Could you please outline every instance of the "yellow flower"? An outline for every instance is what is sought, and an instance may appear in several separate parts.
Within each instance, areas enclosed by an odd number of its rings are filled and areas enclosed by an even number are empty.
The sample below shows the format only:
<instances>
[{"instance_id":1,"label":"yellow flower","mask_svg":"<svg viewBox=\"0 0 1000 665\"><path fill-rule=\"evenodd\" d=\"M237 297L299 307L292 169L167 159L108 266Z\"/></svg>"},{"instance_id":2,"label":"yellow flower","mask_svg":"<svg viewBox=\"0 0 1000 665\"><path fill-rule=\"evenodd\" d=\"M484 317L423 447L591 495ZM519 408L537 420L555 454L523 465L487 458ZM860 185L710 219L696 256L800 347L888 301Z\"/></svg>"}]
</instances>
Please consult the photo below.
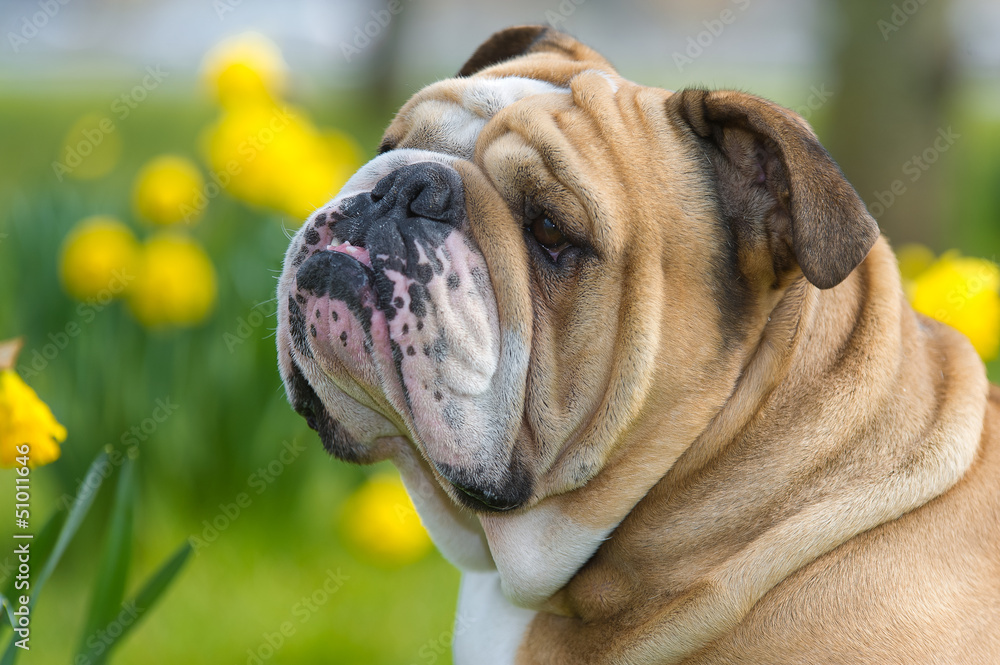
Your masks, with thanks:
<instances>
[{"instance_id":1,"label":"yellow flower","mask_svg":"<svg viewBox=\"0 0 1000 665\"><path fill-rule=\"evenodd\" d=\"M80 300L107 299L120 295L133 276L138 244L131 230L119 221L109 216L93 216L80 221L64 241L59 264L60 277L64 287L70 295Z\"/></svg>"},{"instance_id":2,"label":"yellow flower","mask_svg":"<svg viewBox=\"0 0 1000 665\"><path fill-rule=\"evenodd\" d=\"M395 474L381 474L372 477L353 495L345 503L343 509L343 530L347 541L379 564L394 566L409 564L422 558L431 549L431 542L399 477Z\"/></svg>"},{"instance_id":3,"label":"yellow flower","mask_svg":"<svg viewBox=\"0 0 1000 665\"><path fill-rule=\"evenodd\" d=\"M134 283L129 292L129 306L135 317L143 324L150 327L195 325L205 319L214 305L217 291L215 270L209 257L196 242L184 236L164 233L150 239L141 250Z\"/></svg>"},{"instance_id":4,"label":"yellow flower","mask_svg":"<svg viewBox=\"0 0 1000 665\"><path fill-rule=\"evenodd\" d=\"M956 250L943 255L933 264L913 280L911 302L916 310L950 325L966 335L982 358L987 361L996 358L1000 349L1000 268L994 263L983 259L960 256Z\"/></svg>"},{"instance_id":5,"label":"yellow flower","mask_svg":"<svg viewBox=\"0 0 1000 665\"><path fill-rule=\"evenodd\" d=\"M300 221L335 195L360 164L360 150L354 140L342 132L321 133L302 112L292 108L261 104L243 106L229 111L213 126L208 129L204 138L204 151L214 172L227 176L220 179L232 195L253 205L284 211Z\"/></svg>"},{"instance_id":6,"label":"yellow flower","mask_svg":"<svg viewBox=\"0 0 1000 665\"><path fill-rule=\"evenodd\" d=\"M18 465L17 458L22 456L16 447L28 444L28 464L33 467L50 463L60 456L59 443L65 441L67 434L65 427L58 423L47 405L39 399L37 395L17 374L13 369L21 343L20 339L0 343L0 466L8 468Z\"/></svg>"},{"instance_id":7,"label":"yellow flower","mask_svg":"<svg viewBox=\"0 0 1000 665\"><path fill-rule=\"evenodd\" d=\"M181 157L170 155L163 155L146 164L138 173L133 187L133 201L137 214L148 221L161 225L172 225L180 222L191 224L200 218L206 203L203 192L204 182L198 169L191 161Z\"/></svg>"},{"instance_id":8,"label":"yellow flower","mask_svg":"<svg viewBox=\"0 0 1000 665\"><path fill-rule=\"evenodd\" d=\"M202 75L220 103L227 108L234 108L243 105L270 101L279 97L284 87L287 76L287 67L277 46L265 36L255 32L248 32L227 39L219 43L206 54L202 66Z\"/></svg>"}]
</instances>

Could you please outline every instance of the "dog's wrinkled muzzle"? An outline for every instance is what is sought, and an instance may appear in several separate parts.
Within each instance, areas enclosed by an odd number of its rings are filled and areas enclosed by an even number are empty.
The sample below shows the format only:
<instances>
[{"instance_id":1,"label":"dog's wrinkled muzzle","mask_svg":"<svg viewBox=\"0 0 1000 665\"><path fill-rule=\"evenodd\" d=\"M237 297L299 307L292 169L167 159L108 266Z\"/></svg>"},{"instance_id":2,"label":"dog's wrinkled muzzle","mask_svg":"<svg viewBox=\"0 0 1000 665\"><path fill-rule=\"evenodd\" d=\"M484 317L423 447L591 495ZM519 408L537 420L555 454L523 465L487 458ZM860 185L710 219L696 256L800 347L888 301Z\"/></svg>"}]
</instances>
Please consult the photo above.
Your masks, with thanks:
<instances>
[{"instance_id":1,"label":"dog's wrinkled muzzle","mask_svg":"<svg viewBox=\"0 0 1000 665\"><path fill-rule=\"evenodd\" d=\"M325 376L356 401L374 409L413 439L440 473L457 491L454 496L471 506L486 510L505 510L519 506L531 493L531 481L511 456L511 407L493 385L500 361L500 330L497 308L484 257L469 233L462 180L453 167L433 161L402 165L381 178L370 190L340 199L306 231L288 303L290 336L300 366L315 363Z\"/></svg>"}]
</instances>

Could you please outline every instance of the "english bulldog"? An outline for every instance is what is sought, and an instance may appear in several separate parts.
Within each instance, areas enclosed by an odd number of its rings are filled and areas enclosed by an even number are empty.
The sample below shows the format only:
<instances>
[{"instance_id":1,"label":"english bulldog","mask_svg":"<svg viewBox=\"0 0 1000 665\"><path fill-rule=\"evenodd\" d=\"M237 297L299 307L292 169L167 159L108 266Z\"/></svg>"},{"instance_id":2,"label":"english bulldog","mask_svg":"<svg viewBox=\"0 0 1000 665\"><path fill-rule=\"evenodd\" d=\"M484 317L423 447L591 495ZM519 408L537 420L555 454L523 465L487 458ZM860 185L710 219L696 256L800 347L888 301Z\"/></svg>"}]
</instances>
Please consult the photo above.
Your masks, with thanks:
<instances>
[{"instance_id":1,"label":"english bulldog","mask_svg":"<svg viewBox=\"0 0 1000 665\"><path fill-rule=\"evenodd\" d=\"M603 57L563 33L529 25L490 36L454 77L421 89L395 114L375 158L360 169L333 200L310 217L290 243L278 289L278 359L288 398L333 456L355 464L392 459L438 549L463 572L453 650L456 664L1000 663L1000 390L989 387L981 361L962 334L913 312L904 297L894 256L863 203L801 116L743 92L653 89L623 79Z\"/></svg>"}]
</instances>

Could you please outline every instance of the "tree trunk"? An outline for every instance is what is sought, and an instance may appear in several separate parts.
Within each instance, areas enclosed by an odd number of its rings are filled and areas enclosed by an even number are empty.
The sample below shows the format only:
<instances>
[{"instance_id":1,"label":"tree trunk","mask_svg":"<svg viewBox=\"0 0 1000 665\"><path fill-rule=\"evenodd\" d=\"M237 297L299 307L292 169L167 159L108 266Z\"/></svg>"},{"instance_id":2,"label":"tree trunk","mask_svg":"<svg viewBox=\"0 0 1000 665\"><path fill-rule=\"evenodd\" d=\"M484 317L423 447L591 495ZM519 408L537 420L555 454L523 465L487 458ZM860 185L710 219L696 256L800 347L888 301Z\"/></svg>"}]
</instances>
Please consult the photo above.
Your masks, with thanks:
<instances>
[{"instance_id":1,"label":"tree trunk","mask_svg":"<svg viewBox=\"0 0 1000 665\"><path fill-rule=\"evenodd\" d=\"M953 87L952 44L947 12L949 3L945 0L831 0L843 28L836 43L835 64L838 81L831 103L828 130L823 140L895 247L908 242L922 242L937 250L945 249L945 187L947 180L947 150L956 139L946 115Z\"/></svg>"}]
</instances>

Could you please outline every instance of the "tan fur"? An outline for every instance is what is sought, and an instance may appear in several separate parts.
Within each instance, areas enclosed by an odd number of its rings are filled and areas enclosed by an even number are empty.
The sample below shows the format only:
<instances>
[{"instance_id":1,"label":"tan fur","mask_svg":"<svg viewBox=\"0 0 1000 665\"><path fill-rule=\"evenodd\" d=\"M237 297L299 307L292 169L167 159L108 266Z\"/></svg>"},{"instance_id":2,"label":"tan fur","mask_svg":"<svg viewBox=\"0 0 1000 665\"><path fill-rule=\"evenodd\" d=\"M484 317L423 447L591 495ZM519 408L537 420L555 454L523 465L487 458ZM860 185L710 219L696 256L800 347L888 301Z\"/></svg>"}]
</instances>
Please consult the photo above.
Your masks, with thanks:
<instances>
[{"instance_id":1,"label":"tan fur","mask_svg":"<svg viewBox=\"0 0 1000 665\"><path fill-rule=\"evenodd\" d=\"M572 489L549 499L575 519L604 523L652 477L660 478L595 555L533 621L518 663L793 663L1000 662L1000 391L994 388L987 418L985 371L968 342L953 330L914 314L902 295L895 260L882 240L860 266L834 289L818 290L794 269L783 279L783 260L800 266L802 258L774 239L790 224L788 211L754 199L740 204L768 219L768 232L746 238L739 255L744 274L754 282L744 344L723 354L704 259L718 252L718 239L702 231L713 216L708 187L693 164L702 159L657 113L670 96L623 81L613 98L587 69L602 65L585 51L586 63L535 53L488 70L570 84L574 104L530 99L487 127L476 155L497 186L516 184L525 159L540 160L524 143L558 155L528 170L543 190L553 177L573 195L574 218L599 245L606 273L556 286L531 285L539 301L529 390L543 390L548 411L527 415L534 431L569 440L554 460L548 455L547 494ZM718 142L729 155L720 186L738 180L753 128L739 123L724 131ZM778 143L809 128L793 114L778 121L770 105L760 111ZM779 163L777 178L794 179L810 157L806 152ZM848 187L837 175L795 185L823 197L823 189ZM817 228L832 244L852 232ZM728 106L761 104L735 92ZM788 188L774 197L789 206ZM725 197L741 196L738 182Z\"/></svg>"},{"instance_id":2,"label":"tan fur","mask_svg":"<svg viewBox=\"0 0 1000 665\"><path fill-rule=\"evenodd\" d=\"M441 149L440 129L482 78L520 77L545 81L562 89L528 96L488 115L470 153L456 152L472 236L488 266L501 328L530 349L520 430L510 446L533 472L531 499L514 511L476 515L510 598L539 611L519 648L517 663L1000 663L1000 391L988 387L983 366L968 341L952 329L914 314L903 296L894 256L861 202L802 118L743 92L663 91L623 80L601 56L565 35L534 26L496 34L463 67L461 77L427 87L404 105L387 131L382 148ZM539 555L525 539L539 514L550 531L565 523L610 536L589 559L590 549L563 579L575 574L558 593L532 594L531 566L510 565ZM585 251L570 269L555 271L530 251L524 228L526 208L544 208ZM444 505L455 491L414 455L407 462L438 481L434 505Z\"/></svg>"},{"instance_id":3,"label":"tan fur","mask_svg":"<svg viewBox=\"0 0 1000 665\"><path fill-rule=\"evenodd\" d=\"M914 314L900 295L895 265L885 243L880 243L865 262L842 286L802 298L791 288L793 319L781 304L772 322L785 347L772 347L767 341L756 351L748 372L720 416L627 518L614 535L553 601L567 617L541 614L534 623L519 662L758 663L988 663L1000 660L1000 391L994 388L984 430L981 411L986 385L983 372L967 341L950 329ZM954 487L939 496L934 473L969 435L979 444L974 463ZM898 486L910 485L911 503L887 513L879 526L852 535L851 506L893 504ZM781 327L796 325L790 340Z\"/></svg>"}]
</instances>

